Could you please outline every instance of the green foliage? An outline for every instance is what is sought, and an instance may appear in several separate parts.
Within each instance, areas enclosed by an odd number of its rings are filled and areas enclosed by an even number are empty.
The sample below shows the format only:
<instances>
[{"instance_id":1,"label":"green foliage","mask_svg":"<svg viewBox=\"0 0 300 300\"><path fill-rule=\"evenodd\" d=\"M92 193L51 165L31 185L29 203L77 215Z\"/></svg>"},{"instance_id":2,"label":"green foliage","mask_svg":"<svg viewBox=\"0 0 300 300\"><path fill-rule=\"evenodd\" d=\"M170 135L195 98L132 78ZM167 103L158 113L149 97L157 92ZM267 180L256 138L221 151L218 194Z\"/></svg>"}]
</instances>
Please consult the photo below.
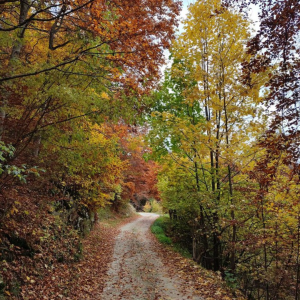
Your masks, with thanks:
<instances>
[{"instance_id":1,"label":"green foliage","mask_svg":"<svg viewBox=\"0 0 300 300\"><path fill-rule=\"evenodd\" d=\"M169 218L165 216L160 216L162 217L157 218L153 224L152 226L156 226L162 229L164 233L168 229L170 222Z\"/></svg>"},{"instance_id":2,"label":"green foliage","mask_svg":"<svg viewBox=\"0 0 300 300\"><path fill-rule=\"evenodd\" d=\"M154 235L163 234L164 232L163 227L162 229L159 225L155 224L157 225L152 225L151 229L152 233L156 234Z\"/></svg>"},{"instance_id":3,"label":"green foliage","mask_svg":"<svg viewBox=\"0 0 300 300\"><path fill-rule=\"evenodd\" d=\"M2 141L0 141L0 159L1 163L5 161L6 160L5 156L12 157L14 153L15 149L12 145L4 145L6 144Z\"/></svg>"},{"instance_id":4,"label":"green foliage","mask_svg":"<svg viewBox=\"0 0 300 300\"><path fill-rule=\"evenodd\" d=\"M159 159L168 154L169 150L175 153L181 152L184 146L182 143L182 138L199 130L201 131L201 125L204 121L202 114L202 110L199 102L194 99L186 100L186 94L193 94L196 87L194 80L190 80L188 70L183 77L176 77L170 70L165 72L165 80L160 88L153 96L154 101L150 120L152 129L149 134L148 138L153 149L153 156ZM180 61L172 65L184 70L184 63Z\"/></svg>"},{"instance_id":5,"label":"green foliage","mask_svg":"<svg viewBox=\"0 0 300 300\"><path fill-rule=\"evenodd\" d=\"M151 227L151 232L155 234L155 235L161 243L171 245L174 250L175 251L179 253L183 256L189 258L191 258L191 252L182 242L182 240L178 239L179 235L177 230L175 229L174 231L174 222L173 222L166 216L162 216L155 220L155 221Z\"/></svg>"},{"instance_id":6,"label":"green foliage","mask_svg":"<svg viewBox=\"0 0 300 300\"><path fill-rule=\"evenodd\" d=\"M154 233L158 240L163 244L171 245L172 244L172 240L168 237L167 237L165 233L166 231L166 225L163 217L159 217L161 218L156 219L154 223L152 224L151 228L151 232Z\"/></svg>"},{"instance_id":7,"label":"green foliage","mask_svg":"<svg viewBox=\"0 0 300 300\"><path fill-rule=\"evenodd\" d=\"M32 174L38 177L40 176L40 172L45 172L45 170L36 166L32 167L28 167L26 164L22 164L21 167L14 165L6 164L13 158L15 151L15 149L11 144L7 145L2 141L0 141L0 176L3 175L1 176L9 175L23 183L26 183L26 177L31 174Z\"/></svg>"},{"instance_id":8,"label":"green foliage","mask_svg":"<svg viewBox=\"0 0 300 300\"><path fill-rule=\"evenodd\" d=\"M227 271L223 272L225 273L225 279L226 283L229 287L233 289L237 289L239 286L238 281L238 277L237 279L236 275L231 272Z\"/></svg>"}]
</instances>

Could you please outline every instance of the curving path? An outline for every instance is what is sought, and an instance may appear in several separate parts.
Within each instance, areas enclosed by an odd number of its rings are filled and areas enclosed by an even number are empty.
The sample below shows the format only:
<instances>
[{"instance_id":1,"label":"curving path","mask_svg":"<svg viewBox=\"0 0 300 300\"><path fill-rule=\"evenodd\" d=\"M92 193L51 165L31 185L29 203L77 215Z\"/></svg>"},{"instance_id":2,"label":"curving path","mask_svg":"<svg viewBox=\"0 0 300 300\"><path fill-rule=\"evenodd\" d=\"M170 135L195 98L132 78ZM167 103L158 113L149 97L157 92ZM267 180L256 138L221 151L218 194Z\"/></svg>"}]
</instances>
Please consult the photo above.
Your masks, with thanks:
<instances>
[{"instance_id":1,"label":"curving path","mask_svg":"<svg viewBox=\"0 0 300 300\"><path fill-rule=\"evenodd\" d=\"M127 224L121 228L121 232L117 237L114 250L113 261L107 274L108 278L101 298L103 300L184 300L186 299L203 300L203 298L195 297L191 294L187 295L182 293L180 287L182 284L178 278L171 278L161 260L156 252L155 244L150 237L149 228L158 215L147 213L141 213L141 218Z\"/></svg>"}]
</instances>

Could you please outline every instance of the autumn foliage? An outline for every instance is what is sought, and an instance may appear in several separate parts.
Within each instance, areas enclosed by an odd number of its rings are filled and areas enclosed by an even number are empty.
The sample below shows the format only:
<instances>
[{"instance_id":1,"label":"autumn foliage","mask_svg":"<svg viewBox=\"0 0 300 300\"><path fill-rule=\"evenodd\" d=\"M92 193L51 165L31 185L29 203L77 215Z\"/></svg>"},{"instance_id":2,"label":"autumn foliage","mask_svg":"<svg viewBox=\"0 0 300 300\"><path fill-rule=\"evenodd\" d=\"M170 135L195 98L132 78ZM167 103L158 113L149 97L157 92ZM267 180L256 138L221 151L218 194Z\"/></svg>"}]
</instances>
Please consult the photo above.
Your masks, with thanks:
<instances>
[{"instance_id":1,"label":"autumn foliage","mask_svg":"<svg viewBox=\"0 0 300 300\"><path fill-rule=\"evenodd\" d=\"M129 200L138 209L142 209L148 199L161 199L165 210L171 213L170 235L188 249L197 263L218 273L232 289L240 289L247 299L299 299L300 264L299 144L299 28L300 12L299 1L235 0L199 0L190 5L183 31L176 36L174 32L181 3L174 0L62 0L56 1L0 0L0 273L0 296L16 298L39 291L50 293L42 284L54 282L49 276L53 269L74 266L82 257L82 239L97 221L99 208L110 207L117 212ZM171 63L159 84L159 71L164 61L164 50L170 47ZM254 32L248 14L251 7L258 10L258 30Z\"/></svg>"},{"instance_id":2,"label":"autumn foliage","mask_svg":"<svg viewBox=\"0 0 300 300\"><path fill-rule=\"evenodd\" d=\"M116 210L125 203L136 200L132 197L146 188L148 198L155 195L155 163L143 159L144 153L148 151L143 142L143 133L134 132L143 124L141 117L148 105L143 96L156 86L159 76L159 68L163 61L163 51L168 48L174 35L180 3L172 0L138 1L108 1L104 0L70 1L21 1L0 1L0 101L0 174L0 294L13 297L21 297L26 289L34 294L34 286L40 286L50 270L60 263L71 264L80 259L82 251L81 240L91 229L98 217L97 210L102 207L111 206Z\"/></svg>"},{"instance_id":3,"label":"autumn foliage","mask_svg":"<svg viewBox=\"0 0 300 300\"><path fill-rule=\"evenodd\" d=\"M299 121L299 3L295 1L207 1L203 0L190 5L183 33L175 40L171 48L172 66L167 70L164 83L155 95L152 116L152 130L149 137L157 160L163 165L158 184L164 208L170 211L173 222L172 227L174 238L190 249L193 259L205 267L219 272L230 287L241 289L248 299L299 299ZM250 4L254 4L259 12L259 28L257 32L251 32L247 14Z\"/></svg>"}]
</instances>

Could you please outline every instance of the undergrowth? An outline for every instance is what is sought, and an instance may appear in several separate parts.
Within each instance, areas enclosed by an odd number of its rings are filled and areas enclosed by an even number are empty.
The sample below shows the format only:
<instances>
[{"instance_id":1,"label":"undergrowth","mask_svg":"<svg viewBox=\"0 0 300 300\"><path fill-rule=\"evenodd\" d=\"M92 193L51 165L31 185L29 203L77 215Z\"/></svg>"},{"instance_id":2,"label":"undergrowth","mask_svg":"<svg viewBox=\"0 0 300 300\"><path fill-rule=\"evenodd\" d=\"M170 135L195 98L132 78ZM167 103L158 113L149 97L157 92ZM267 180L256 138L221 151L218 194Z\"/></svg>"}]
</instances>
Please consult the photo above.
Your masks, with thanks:
<instances>
[{"instance_id":1,"label":"undergrowth","mask_svg":"<svg viewBox=\"0 0 300 300\"><path fill-rule=\"evenodd\" d=\"M105 207L98 210L98 217L103 226L115 227L119 225L123 220L136 215L136 212L134 208L129 204L125 204L121 206L120 207L118 212L113 211L110 206Z\"/></svg>"},{"instance_id":2,"label":"undergrowth","mask_svg":"<svg viewBox=\"0 0 300 300\"><path fill-rule=\"evenodd\" d=\"M188 258L192 258L191 254L188 249L185 248L181 245L179 243L173 242L170 233L171 223L170 219L166 216L162 216L155 220L151 227L151 231L161 243L167 245L171 245L173 249L177 252L178 252L183 256Z\"/></svg>"}]
</instances>

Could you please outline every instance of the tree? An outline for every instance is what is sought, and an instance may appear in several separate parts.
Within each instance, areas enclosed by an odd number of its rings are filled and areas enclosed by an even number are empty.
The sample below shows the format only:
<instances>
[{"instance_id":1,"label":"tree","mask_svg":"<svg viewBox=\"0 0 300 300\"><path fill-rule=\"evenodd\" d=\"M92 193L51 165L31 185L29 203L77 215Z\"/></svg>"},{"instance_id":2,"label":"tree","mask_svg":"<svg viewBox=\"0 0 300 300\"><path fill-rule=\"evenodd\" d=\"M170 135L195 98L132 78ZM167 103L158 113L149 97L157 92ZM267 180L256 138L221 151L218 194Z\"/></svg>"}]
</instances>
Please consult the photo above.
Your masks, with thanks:
<instances>
[{"instance_id":1,"label":"tree","mask_svg":"<svg viewBox=\"0 0 300 300\"><path fill-rule=\"evenodd\" d=\"M240 194L234 187L239 181L238 176L249 162L254 159L256 150L252 145L252 141L264 125L263 122L254 125L254 121L261 112L259 92L265 75L252 76L253 85L249 86L240 81L242 73L242 63L250 58L246 53L244 46L249 35L247 31L247 22L239 15L223 8L220 1L199 1L190 6L190 11L185 24L185 32L177 39L172 48L172 53L174 60L170 74L167 80L170 84L166 86L163 95L159 95L160 107L164 112L155 115L159 117L163 134L159 134L156 130L153 136L160 135L162 143L171 151L170 155L194 177L194 187L197 192L199 207L197 223L194 227L194 258L209 268L216 270L225 267L234 272L237 260L236 255L236 250L238 223L244 219L237 212ZM221 220L228 224L222 229Z\"/></svg>"},{"instance_id":2,"label":"tree","mask_svg":"<svg viewBox=\"0 0 300 300\"><path fill-rule=\"evenodd\" d=\"M276 239L276 262L277 278L280 278L275 288L270 277L265 284L264 288L266 292L265 299L271 299L279 294L279 289L283 292L289 284L293 285L295 299L299 298L299 272L298 249L299 241L295 239L289 249L282 250L285 255L290 252L290 258L295 261L295 270L288 269L289 263L277 262L285 259L280 253L279 240L278 236L285 237L285 229L278 225L279 215L278 210L270 209L276 215L270 216L265 210L267 206L275 203L282 208L283 215L293 221L296 226L289 226L290 236L298 237L297 228L297 220L298 203L294 196L294 191L298 190L299 178L299 104L299 47L298 38L299 32L300 10L299 1L282 1L278 2L268 1L252 1L223 1L225 5L230 5L246 13L250 5L255 5L259 10L259 29L247 43L248 51L252 56L251 60L244 63L244 83L252 84L251 76L253 73L258 74L264 72L269 68L268 75L268 80L265 85L266 94L264 98L264 104L270 117L270 122L259 142L260 147L265 150L264 155L258 160L251 177L259 183L259 188L256 198L262 208L264 228L267 228L268 218L275 220L269 230L275 230L276 236L270 233L271 239ZM271 242L268 246L264 246L265 268L265 273L271 272L273 257ZM286 239L281 245L285 248L289 243ZM286 266L284 271L278 267L279 263ZM286 194L282 196L281 188L287 190ZM285 200L290 198L291 207ZM295 280L290 280L290 276L294 276ZM286 276L279 275L285 272Z\"/></svg>"},{"instance_id":3,"label":"tree","mask_svg":"<svg viewBox=\"0 0 300 300\"><path fill-rule=\"evenodd\" d=\"M261 146L269 149L262 166L279 157L281 152L289 153L288 154L284 163L291 166L294 173L298 173L299 151L299 92L300 88L299 83L299 55L300 49L298 41L300 14L300 7L298 1L288 0L279 2L261 1L223 1L227 4L238 6L242 10L246 10L249 5L253 4L259 7L259 16L260 28L248 43L248 52L252 54L252 59L244 65L244 81L251 85L251 74L265 72L266 68L272 67L273 72L269 72L269 79L266 88L270 91L265 98L265 105L272 111L273 117L263 139L261 139Z\"/></svg>"},{"instance_id":4,"label":"tree","mask_svg":"<svg viewBox=\"0 0 300 300\"><path fill-rule=\"evenodd\" d=\"M26 175L27 185L14 180L16 174L5 172L0 173L0 230L1 256L4 260L11 255L13 261L4 273L5 264L2 260L0 269L8 288L12 289L13 281L26 285L27 268L18 268L22 255L27 255L26 265L39 266L41 276L46 271L43 266L65 259L72 261L80 248L79 237L90 229L99 207L124 201L119 199L126 188L130 159L123 157L123 146L130 133L116 128L121 124L137 123L142 112L149 105L140 97L148 92L157 84L159 67L163 60L163 50L169 47L177 21L176 17L179 12L180 2L171 0L137 1L76 0L72 1L7 1L0 1L0 64L0 136L4 151L3 161L7 171L12 165L23 179ZM147 173L153 178L149 186L154 185L155 169L149 162ZM40 178L33 177L41 168L45 171ZM39 257L35 256L38 251L44 255ZM21 249L14 252L15 246Z\"/></svg>"},{"instance_id":5,"label":"tree","mask_svg":"<svg viewBox=\"0 0 300 300\"><path fill-rule=\"evenodd\" d=\"M63 76L72 86L78 87L79 81L83 83L81 90L93 84L102 87L108 85L110 89L126 95L135 91L138 95L149 88L157 79L158 67L162 61L162 50L168 46L173 35L173 27L176 23L176 15L179 9L179 3L171 1L157 1L146 6L134 1L98 1L44 2L40 4L33 1L16 1L12 3L5 1L2 5L3 14L0 39L3 41L1 49L1 63L3 67L0 75L1 89L1 113L0 130L2 136L5 126L7 112L14 104L12 97L16 88L14 80L44 74L44 77L39 76L41 88L47 90L54 84L53 80L49 80L49 76L53 76L60 81ZM30 80L17 82L18 87L26 86ZM43 107L49 107L49 100L42 99ZM49 41L46 48L44 40ZM73 85L72 80L79 80Z\"/></svg>"}]
</instances>

